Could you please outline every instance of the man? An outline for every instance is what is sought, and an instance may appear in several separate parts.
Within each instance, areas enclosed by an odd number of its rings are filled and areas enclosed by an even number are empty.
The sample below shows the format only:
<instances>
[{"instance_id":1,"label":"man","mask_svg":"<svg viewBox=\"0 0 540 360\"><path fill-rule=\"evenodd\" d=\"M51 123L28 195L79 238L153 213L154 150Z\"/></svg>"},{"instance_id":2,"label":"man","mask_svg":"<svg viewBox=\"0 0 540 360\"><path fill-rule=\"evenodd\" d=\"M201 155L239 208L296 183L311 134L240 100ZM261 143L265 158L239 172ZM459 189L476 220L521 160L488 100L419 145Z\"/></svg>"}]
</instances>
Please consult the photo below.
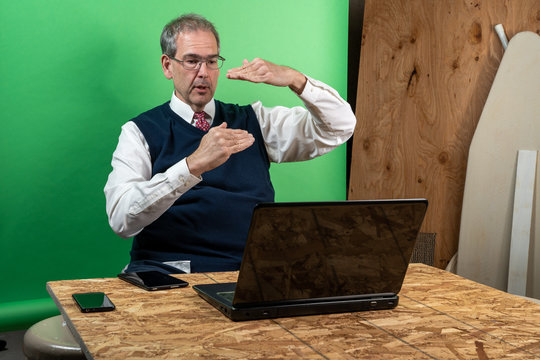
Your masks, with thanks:
<instances>
[{"instance_id":1,"label":"man","mask_svg":"<svg viewBox=\"0 0 540 360\"><path fill-rule=\"evenodd\" d=\"M161 62L165 78L173 80L174 90L171 100L136 117L124 125L112 161L113 169L104 188L110 225L117 234L125 238L134 236L130 263L124 271L158 270L167 273L225 271L239 268L253 208L257 203L274 201L274 193L269 174L269 163L307 160L326 153L345 142L353 133L356 120L347 102L333 89L295 70L259 59L244 60L242 66L228 70L227 78L291 88L303 100L307 108L263 107L260 102L245 106L226 104L213 98L223 60L220 54L219 35L211 23L199 15L189 14L175 19L165 26L161 36L162 55Z\"/></svg>"}]
</instances>

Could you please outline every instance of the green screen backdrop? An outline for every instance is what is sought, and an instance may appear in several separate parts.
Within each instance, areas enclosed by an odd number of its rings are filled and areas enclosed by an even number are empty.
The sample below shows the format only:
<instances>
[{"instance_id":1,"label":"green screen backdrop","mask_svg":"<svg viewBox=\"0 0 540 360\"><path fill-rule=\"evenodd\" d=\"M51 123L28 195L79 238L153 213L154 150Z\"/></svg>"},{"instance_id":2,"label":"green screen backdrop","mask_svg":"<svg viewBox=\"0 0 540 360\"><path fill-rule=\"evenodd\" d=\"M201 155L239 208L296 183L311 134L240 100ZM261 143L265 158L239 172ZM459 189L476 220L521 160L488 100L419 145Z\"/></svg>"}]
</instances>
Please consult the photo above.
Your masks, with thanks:
<instances>
[{"instance_id":1,"label":"green screen backdrop","mask_svg":"<svg viewBox=\"0 0 540 360\"><path fill-rule=\"evenodd\" d=\"M345 97L346 85L348 0L275 0L271 1L219 0L184 1L98 0L85 2L64 0L23 0L19 1L3 1L0 16L0 71L2 84L0 90L2 129L0 133L0 150L2 161L0 223L0 266L2 281L0 296L0 331L7 328L6 315L27 312L38 303L51 311L55 308L45 289L46 281L77 278L114 277L128 261L131 241L116 236L108 226L103 189L110 170L111 155L116 146L121 125L136 115L168 100L172 93L172 82L165 79L161 70L159 39L163 26L178 14L193 12L202 14L215 23L222 40L222 55L227 59L220 76L216 98L226 102L246 104L261 100L265 106L294 106L303 104L289 89L225 79L226 69L241 65L243 59L258 57L295 68L334 87ZM346 150L344 145L329 154L309 162L272 165L271 173L278 201L343 200L346 195Z\"/></svg>"}]
</instances>

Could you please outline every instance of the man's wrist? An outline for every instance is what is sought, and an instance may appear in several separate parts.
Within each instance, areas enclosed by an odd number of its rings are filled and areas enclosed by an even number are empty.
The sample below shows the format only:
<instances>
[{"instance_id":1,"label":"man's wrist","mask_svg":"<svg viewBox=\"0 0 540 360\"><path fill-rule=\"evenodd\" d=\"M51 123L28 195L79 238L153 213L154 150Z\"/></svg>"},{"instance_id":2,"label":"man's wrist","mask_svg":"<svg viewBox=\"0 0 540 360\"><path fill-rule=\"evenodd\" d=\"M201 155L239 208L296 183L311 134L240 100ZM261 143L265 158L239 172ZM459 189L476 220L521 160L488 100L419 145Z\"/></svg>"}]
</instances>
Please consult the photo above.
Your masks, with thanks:
<instances>
[{"instance_id":1,"label":"man's wrist","mask_svg":"<svg viewBox=\"0 0 540 360\"><path fill-rule=\"evenodd\" d=\"M177 189L182 187L182 193L188 190L202 180L202 177L197 177L191 173L187 164L186 157L176 164L167 169L166 173L166 177L173 187Z\"/></svg>"},{"instance_id":2,"label":"man's wrist","mask_svg":"<svg viewBox=\"0 0 540 360\"><path fill-rule=\"evenodd\" d=\"M198 178L201 178L203 171L196 166L196 161L192 161L194 160L189 158L192 156L188 156L186 159L186 164L187 168L191 175L192 175Z\"/></svg>"},{"instance_id":3,"label":"man's wrist","mask_svg":"<svg viewBox=\"0 0 540 360\"><path fill-rule=\"evenodd\" d=\"M307 82L307 79L305 75L295 70L293 70L295 74L293 77L291 84L289 86L290 89L296 93L296 94L301 95L304 89Z\"/></svg>"}]
</instances>

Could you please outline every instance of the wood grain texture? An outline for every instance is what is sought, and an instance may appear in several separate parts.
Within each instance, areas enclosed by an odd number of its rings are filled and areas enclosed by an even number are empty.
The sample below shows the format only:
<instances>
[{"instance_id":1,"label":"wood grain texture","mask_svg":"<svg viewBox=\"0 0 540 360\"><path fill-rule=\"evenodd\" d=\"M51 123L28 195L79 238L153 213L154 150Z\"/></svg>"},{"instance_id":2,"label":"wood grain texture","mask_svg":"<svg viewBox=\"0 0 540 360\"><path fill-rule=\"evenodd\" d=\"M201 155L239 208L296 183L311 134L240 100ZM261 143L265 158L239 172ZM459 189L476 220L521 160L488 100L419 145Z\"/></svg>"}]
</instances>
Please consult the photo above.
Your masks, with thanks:
<instances>
[{"instance_id":1,"label":"wood grain texture","mask_svg":"<svg viewBox=\"0 0 540 360\"><path fill-rule=\"evenodd\" d=\"M540 2L536 0L494 0L488 1L366 0L356 111L358 122L353 140L349 199L396 198L425 197L431 203L421 232L437 233L434 261L437 267L444 268L458 249L459 228L468 152L472 137L503 53L503 48L492 26L499 23L504 24L508 37L525 30L540 33Z\"/></svg>"},{"instance_id":2,"label":"wood grain texture","mask_svg":"<svg viewBox=\"0 0 540 360\"><path fill-rule=\"evenodd\" d=\"M460 359L479 358L540 359L540 306L520 298L423 264L410 264L401 293L399 305L394 310L296 317L243 322L232 322L197 295L191 287L166 291L147 292L117 279L71 280L48 282L47 289L76 333L89 357L96 359L145 359L149 358L172 359L188 358L235 359L392 359L396 358L419 359ZM71 298L72 293L82 291L104 291L117 306L114 312L86 314L80 312ZM217 281L234 281L238 275L233 273L179 275L192 285Z\"/></svg>"}]
</instances>

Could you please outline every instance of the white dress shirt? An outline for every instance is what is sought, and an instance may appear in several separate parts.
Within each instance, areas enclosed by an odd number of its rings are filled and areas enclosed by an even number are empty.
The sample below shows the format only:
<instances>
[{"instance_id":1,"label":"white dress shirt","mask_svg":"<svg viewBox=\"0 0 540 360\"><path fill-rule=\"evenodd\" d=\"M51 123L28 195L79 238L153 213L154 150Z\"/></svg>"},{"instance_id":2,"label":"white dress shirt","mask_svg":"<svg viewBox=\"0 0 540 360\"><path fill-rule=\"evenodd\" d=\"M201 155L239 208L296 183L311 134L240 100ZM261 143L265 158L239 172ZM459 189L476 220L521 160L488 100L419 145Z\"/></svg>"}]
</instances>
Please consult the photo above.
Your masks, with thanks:
<instances>
[{"instance_id":1,"label":"white dress shirt","mask_svg":"<svg viewBox=\"0 0 540 360\"><path fill-rule=\"evenodd\" d=\"M152 163L148 145L143 135L134 122L130 121L123 125L116 150L114 151L111 164L113 169L104 188L106 199L106 208L111 228L121 237L128 238L136 235L160 216L181 196L203 179L190 174L185 157L164 172L152 176ZM258 119L270 161L277 163L308 160L327 153L347 141L353 135L356 119L349 105L335 90L322 82L307 77L307 83L300 97L307 109L300 107L264 107L260 101L251 105ZM191 123L194 112L189 106L177 98L173 92L170 104L171 109L182 118ZM206 118L211 124L215 115L215 104L213 99L205 106Z\"/></svg>"}]
</instances>

